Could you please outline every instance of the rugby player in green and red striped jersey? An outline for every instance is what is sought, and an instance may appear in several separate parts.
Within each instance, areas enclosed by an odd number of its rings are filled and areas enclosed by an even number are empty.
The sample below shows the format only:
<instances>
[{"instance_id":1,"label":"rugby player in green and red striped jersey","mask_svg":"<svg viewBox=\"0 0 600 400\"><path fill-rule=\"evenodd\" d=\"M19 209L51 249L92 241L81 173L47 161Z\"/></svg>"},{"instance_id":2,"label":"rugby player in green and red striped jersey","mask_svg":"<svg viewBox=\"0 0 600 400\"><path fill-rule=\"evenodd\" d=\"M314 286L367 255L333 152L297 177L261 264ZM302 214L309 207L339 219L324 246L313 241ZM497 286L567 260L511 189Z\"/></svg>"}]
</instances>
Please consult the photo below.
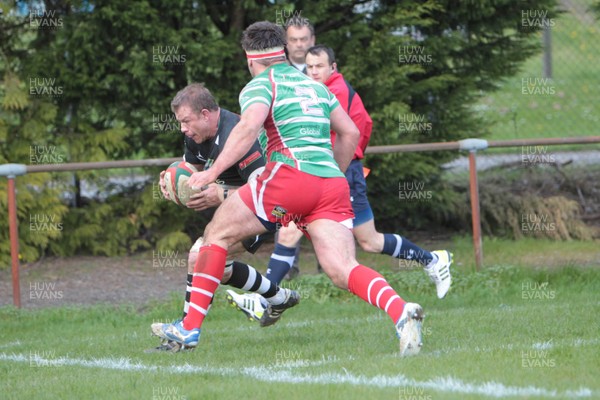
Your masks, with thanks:
<instances>
[{"instance_id":1,"label":"rugby player in green and red striped jersey","mask_svg":"<svg viewBox=\"0 0 600 400\"><path fill-rule=\"evenodd\" d=\"M218 175L238 160L259 136L267 159L265 170L253 181L243 186L223 203L205 230L205 244L200 250L192 284L193 288L188 315L181 322L163 325L164 336L187 346L197 345L208 306L222 276L229 246L245 238L294 222L310 237L323 269L335 285L350 292L387 313L394 323L400 342L400 355L416 354L420 351L423 310L419 304L405 302L379 273L359 263L355 257L354 239L351 231L353 214L348 183L343 172L350 163L359 139L359 131L333 94L322 84L312 80L287 64L284 51L285 35L281 27L270 22L264 21L253 24L244 31L242 44L247 56L247 65L253 78L240 93L241 120L232 131L223 151L209 170L192 174L188 182L192 188L201 187L215 180ZM269 314L274 318L299 300L291 297L279 306L269 305ZM331 145L330 128L337 133L335 150Z\"/></svg>"}]
</instances>

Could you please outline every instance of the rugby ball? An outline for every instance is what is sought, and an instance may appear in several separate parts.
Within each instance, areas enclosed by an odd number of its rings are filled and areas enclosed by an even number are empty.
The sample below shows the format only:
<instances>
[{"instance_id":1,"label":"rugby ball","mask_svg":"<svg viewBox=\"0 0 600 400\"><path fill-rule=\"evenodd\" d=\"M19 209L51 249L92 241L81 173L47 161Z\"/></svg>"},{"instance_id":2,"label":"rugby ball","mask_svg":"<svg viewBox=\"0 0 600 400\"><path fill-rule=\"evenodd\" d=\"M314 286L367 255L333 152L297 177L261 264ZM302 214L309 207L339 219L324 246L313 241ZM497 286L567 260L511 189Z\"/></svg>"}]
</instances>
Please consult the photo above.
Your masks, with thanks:
<instances>
[{"instance_id":1,"label":"rugby ball","mask_svg":"<svg viewBox=\"0 0 600 400\"><path fill-rule=\"evenodd\" d=\"M185 205L189 200L194 191L187 185L187 181L194 172L198 172L196 168L191 164L184 161L175 161L166 170L164 177L165 185L171 201L172 201L179 205Z\"/></svg>"}]
</instances>

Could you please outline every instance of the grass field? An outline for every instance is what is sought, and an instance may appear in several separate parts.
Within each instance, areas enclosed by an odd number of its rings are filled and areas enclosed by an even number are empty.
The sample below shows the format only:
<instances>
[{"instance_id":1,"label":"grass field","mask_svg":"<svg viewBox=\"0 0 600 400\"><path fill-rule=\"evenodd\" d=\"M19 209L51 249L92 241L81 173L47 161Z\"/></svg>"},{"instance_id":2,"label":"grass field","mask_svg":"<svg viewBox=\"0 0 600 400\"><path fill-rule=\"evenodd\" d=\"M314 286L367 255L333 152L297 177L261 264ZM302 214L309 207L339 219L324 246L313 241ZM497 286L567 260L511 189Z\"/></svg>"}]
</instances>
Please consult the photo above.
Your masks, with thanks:
<instances>
[{"instance_id":1,"label":"grass field","mask_svg":"<svg viewBox=\"0 0 600 400\"><path fill-rule=\"evenodd\" d=\"M418 357L400 359L392 323L384 313L331 286L323 275L305 275L284 285L298 290L304 298L300 306L288 311L279 324L263 329L243 319L241 314L227 305L220 287L214 305L203 327L200 345L194 352L174 354L147 354L143 351L157 344L157 339L148 334L151 322L170 320L179 315L180 299L176 293L170 302L139 307L125 305L17 310L10 307L0 308L0 380L3 399L276 399L376 399L413 400L501 398L599 398L600 320L600 270L593 268L536 269L492 264L500 250L508 248L507 242L489 243L488 268L475 274L467 263L456 265L453 289L445 300L436 299L433 287L422 272L413 268L383 266L383 273L404 297L425 307L424 348ZM515 254L535 251L542 255L550 246L542 241L540 248L526 242L516 247ZM467 253L467 238L454 240L455 254ZM580 246L578 251L593 248L593 242Z\"/></svg>"},{"instance_id":2,"label":"grass field","mask_svg":"<svg viewBox=\"0 0 600 400\"><path fill-rule=\"evenodd\" d=\"M476 108L486 120L492 124L489 140L506 140L510 139L583 136L599 135L598 126L600 119L600 105L596 100L600 95L600 87L597 80L597 66L600 62L600 31L596 17L587 10L594 0L582 0L575 2L560 2L569 4L565 12L552 20L553 77L548 79L542 78L542 55L538 54L525 62L519 73L502 82L500 90L484 97Z\"/></svg>"}]
</instances>

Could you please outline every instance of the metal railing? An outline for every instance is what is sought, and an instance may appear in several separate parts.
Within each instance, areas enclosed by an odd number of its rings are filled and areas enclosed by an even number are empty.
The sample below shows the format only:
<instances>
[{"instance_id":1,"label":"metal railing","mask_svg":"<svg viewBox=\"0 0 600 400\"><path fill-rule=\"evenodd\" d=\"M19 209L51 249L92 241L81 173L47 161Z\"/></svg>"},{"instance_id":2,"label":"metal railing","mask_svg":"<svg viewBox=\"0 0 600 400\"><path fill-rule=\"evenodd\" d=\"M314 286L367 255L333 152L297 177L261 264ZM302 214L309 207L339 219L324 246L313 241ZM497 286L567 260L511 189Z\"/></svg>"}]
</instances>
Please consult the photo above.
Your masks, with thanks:
<instances>
[{"instance_id":1,"label":"metal railing","mask_svg":"<svg viewBox=\"0 0 600 400\"><path fill-rule=\"evenodd\" d=\"M496 141L488 141L480 139L467 139L459 141L449 142L378 146L371 146L366 149L366 154L378 154L402 152L413 152L449 150L469 151L469 184L472 219L473 242L476 270L480 270L483 264L483 254L477 172L476 152L488 148L582 144L600 143L600 136L536 139L527 139ZM29 173L79 171L85 170L142 167L167 165L175 161L181 160L181 157L155 159L110 161L98 162L35 165L13 164L6 164L0 165L0 176L8 177L8 211L13 294L13 302L16 307L21 308L19 273L19 241L18 237L15 182L16 176L23 175Z\"/></svg>"}]
</instances>

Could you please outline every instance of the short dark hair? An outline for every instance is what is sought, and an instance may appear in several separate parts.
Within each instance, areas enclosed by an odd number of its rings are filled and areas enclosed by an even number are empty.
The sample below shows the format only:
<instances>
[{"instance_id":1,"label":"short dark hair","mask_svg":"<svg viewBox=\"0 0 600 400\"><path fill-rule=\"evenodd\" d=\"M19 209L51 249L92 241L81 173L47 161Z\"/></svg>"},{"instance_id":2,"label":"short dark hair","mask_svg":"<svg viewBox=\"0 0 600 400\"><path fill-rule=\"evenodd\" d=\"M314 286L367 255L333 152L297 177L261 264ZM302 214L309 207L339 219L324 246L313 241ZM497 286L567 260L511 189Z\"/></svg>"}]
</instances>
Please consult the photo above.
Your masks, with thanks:
<instances>
[{"instance_id":1,"label":"short dark hair","mask_svg":"<svg viewBox=\"0 0 600 400\"><path fill-rule=\"evenodd\" d=\"M181 106L185 105L189 106L194 113L199 114L203 108L212 111L216 111L218 108L218 104L210 91L201 83L192 83L182 89L176 94L171 103L171 110L175 113Z\"/></svg>"},{"instance_id":2,"label":"short dark hair","mask_svg":"<svg viewBox=\"0 0 600 400\"><path fill-rule=\"evenodd\" d=\"M317 44L317 45L311 47L307 50L307 54L311 54L316 56L320 55L320 53L324 52L326 53L328 57L329 65L331 65L335 62L335 54L333 50L331 48L321 44Z\"/></svg>"},{"instance_id":3,"label":"short dark hair","mask_svg":"<svg viewBox=\"0 0 600 400\"><path fill-rule=\"evenodd\" d=\"M260 21L254 23L247 27L243 34L241 43L244 50L262 50L270 48L286 46L287 42L285 34L281 26L268 21Z\"/></svg>"},{"instance_id":4,"label":"short dark hair","mask_svg":"<svg viewBox=\"0 0 600 400\"><path fill-rule=\"evenodd\" d=\"M315 35L315 31L313 26L307 18L303 18L299 16L295 16L288 19L285 24L285 30L287 33L288 27L292 26L299 28L307 26L309 29L312 37L313 36Z\"/></svg>"},{"instance_id":5,"label":"short dark hair","mask_svg":"<svg viewBox=\"0 0 600 400\"><path fill-rule=\"evenodd\" d=\"M241 42L242 48L246 51L256 51L279 47L285 47L287 44L286 36L282 27L269 21L260 21L252 24L243 32ZM264 65L269 65L274 62L279 61L285 61L285 55L275 57L257 60L255 61Z\"/></svg>"}]
</instances>

